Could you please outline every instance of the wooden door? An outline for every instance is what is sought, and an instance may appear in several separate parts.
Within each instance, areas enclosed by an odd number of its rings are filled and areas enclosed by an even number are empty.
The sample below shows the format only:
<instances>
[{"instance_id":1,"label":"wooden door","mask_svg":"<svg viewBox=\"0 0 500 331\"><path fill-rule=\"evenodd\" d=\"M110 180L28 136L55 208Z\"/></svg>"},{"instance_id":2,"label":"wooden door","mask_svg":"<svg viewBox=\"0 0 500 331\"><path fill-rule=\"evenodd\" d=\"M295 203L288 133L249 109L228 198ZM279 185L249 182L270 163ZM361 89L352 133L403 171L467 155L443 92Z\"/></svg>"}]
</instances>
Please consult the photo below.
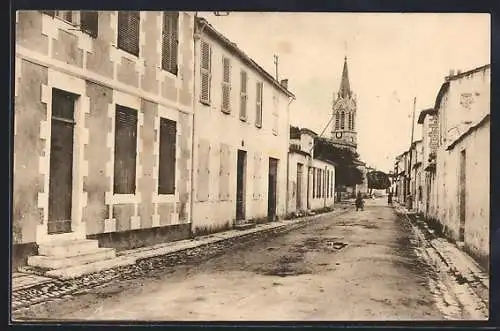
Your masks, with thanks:
<instances>
[{"instance_id":1,"label":"wooden door","mask_svg":"<svg viewBox=\"0 0 500 331\"><path fill-rule=\"evenodd\" d=\"M245 219L245 184L246 162L246 152L238 149L237 162L237 181L236 204L236 219L241 220Z\"/></svg>"},{"instance_id":2,"label":"wooden door","mask_svg":"<svg viewBox=\"0 0 500 331\"><path fill-rule=\"evenodd\" d=\"M277 172L278 160L273 158L269 158L269 165L268 188L268 220L274 220L276 215L277 199Z\"/></svg>"},{"instance_id":3,"label":"wooden door","mask_svg":"<svg viewBox=\"0 0 500 331\"><path fill-rule=\"evenodd\" d=\"M52 97L51 138L50 149L49 199L48 222L48 233L51 234L71 232L72 196L73 166L73 158L74 114L75 96L60 90L54 89Z\"/></svg>"},{"instance_id":4,"label":"wooden door","mask_svg":"<svg viewBox=\"0 0 500 331\"><path fill-rule=\"evenodd\" d=\"M303 170L303 165L299 163L297 165L297 178L296 207L297 211L301 210L302 208L302 190Z\"/></svg>"}]
</instances>

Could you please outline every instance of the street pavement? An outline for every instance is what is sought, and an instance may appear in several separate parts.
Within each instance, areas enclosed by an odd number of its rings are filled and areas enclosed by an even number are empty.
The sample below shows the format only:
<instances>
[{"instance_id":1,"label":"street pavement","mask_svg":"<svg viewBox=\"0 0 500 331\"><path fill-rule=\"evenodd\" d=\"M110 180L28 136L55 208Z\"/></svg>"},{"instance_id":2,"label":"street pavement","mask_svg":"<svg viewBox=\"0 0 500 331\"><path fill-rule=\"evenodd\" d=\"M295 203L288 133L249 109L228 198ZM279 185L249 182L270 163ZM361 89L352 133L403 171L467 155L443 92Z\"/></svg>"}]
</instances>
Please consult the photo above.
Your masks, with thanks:
<instances>
[{"instance_id":1,"label":"street pavement","mask_svg":"<svg viewBox=\"0 0 500 331\"><path fill-rule=\"evenodd\" d=\"M346 213L329 217L318 218L305 226L271 238L267 237L208 260L169 268L151 277L95 288L82 295L69 298L56 304L30 309L18 317L23 319L137 321L313 321L474 319L478 317L471 308L465 309L450 289L454 286L424 253L420 238L407 220L396 215L394 208L388 207L385 199L367 200L366 210L357 212L353 209Z\"/></svg>"}]
</instances>

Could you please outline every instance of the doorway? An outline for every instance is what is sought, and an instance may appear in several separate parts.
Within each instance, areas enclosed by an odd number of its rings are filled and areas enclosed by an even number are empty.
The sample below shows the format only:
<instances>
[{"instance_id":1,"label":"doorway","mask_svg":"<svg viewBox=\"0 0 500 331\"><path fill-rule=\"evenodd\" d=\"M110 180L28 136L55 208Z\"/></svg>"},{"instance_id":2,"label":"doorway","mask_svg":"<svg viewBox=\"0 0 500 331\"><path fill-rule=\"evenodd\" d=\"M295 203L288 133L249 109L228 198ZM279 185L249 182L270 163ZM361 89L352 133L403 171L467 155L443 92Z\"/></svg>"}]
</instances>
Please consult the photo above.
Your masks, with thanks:
<instances>
[{"instance_id":1,"label":"doorway","mask_svg":"<svg viewBox=\"0 0 500 331\"><path fill-rule=\"evenodd\" d=\"M245 191L246 157L246 151L238 150L237 161L237 181L236 204L236 220L245 220Z\"/></svg>"},{"instance_id":2,"label":"doorway","mask_svg":"<svg viewBox=\"0 0 500 331\"><path fill-rule=\"evenodd\" d=\"M297 178L296 207L297 211L300 211L302 208L302 187L303 169L303 165L299 163L297 165Z\"/></svg>"},{"instance_id":3,"label":"doorway","mask_svg":"<svg viewBox=\"0 0 500 331\"><path fill-rule=\"evenodd\" d=\"M466 151L462 150L460 154L460 164L459 187L459 216L460 220L459 237L459 242L464 242L465 236L466 209Z\"/></svg>"},{"instance_id":4,"label":"doorway","mask_svg":"<svg viewBox=\"0 0 500 331\"><path fill-rule=\"evenodd\" d=\"M50 149L50 159L48 215L48 234L68 233L72 231L71 222L72 217L73 157L74 125L75 127L74 115L76 95L57 89L53 89L52 96L52 107Z\"/></svg>"},{"instance_id":5,"label":"doorway","mask_svg":"<svg viewBox=\"0 0 500 331\"><path fill-rule=\"evenodd\" d=\"M275 220L276 215L277 199L277 174L278 160L273 158L269 158L269 166L268 189L268 219L272 221Z\"/></svg>"}]
</instances>

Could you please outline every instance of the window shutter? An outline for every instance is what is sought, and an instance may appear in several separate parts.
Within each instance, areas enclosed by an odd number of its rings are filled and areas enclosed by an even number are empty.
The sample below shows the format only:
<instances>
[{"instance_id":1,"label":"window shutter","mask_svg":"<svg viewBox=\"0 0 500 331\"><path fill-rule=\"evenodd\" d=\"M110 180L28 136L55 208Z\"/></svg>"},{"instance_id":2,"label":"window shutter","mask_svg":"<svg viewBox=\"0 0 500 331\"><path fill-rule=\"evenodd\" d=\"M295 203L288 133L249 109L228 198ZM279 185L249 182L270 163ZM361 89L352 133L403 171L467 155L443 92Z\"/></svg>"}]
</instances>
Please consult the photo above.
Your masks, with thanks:
<instances>
[{"instance_id":1,"label":"window shutter","mask_svg":"<svg viewBox=\"0 0 500 331\"><path fill-rule=\"evenodd\" d=\"M114 178L114 193L121 194L134 194L136 187L135 183L136 177L136 163L137 141L137 111L133 109L117 105L116 107L115 126L115 147Z\"/></svg>"},{"instance_id":2,"label":"window shutter","mask_svg":"<svg viewBox=\"0 0 500 331\"><path fill-rule=\"evenodd\" d=\"M160 122L160 134L159 167L159 173L158 194L175 194L176 151L176 122L161 117Z\"/></svg>"},{"instance_id":3,"label":"window shutter","mask_svg":"<svg viewBox=\"0 0 500 331\"><path fill-rule=\"evenodd\" d=\"M345 113L343 112L341 112L341 120L340 127L343 131L345 127Z\"/></svg>"},{"instance_id":4,"label":"window shutter","mask_svg":"<svg viewBox=\"0 0 500 331\"><path fill-rule=\"evenodd\" d=\"M335 128L337 131L340 127L339 123L340 121L339 115L337 112L335 115Z\"/></svg>"},{"instance_id":5,"label":"window shutter","mask_svg":"<svg viewBox=\"0 0 500 331\"><path fill-rule=\"evenodd\" d=\"M240 78L241 83L240 86L241 90L240 91L240 118L244 120L246 120L247 114L247 85L247 75L246 71L241 71Z\"/></svg>"},{"instance_id":6,"label":"window shutter","mask_svg":"<svg viewBox=\"0 0 500 331\"><path fill-rule=\"evenodd\" d=\"M211 73L211 51L210 44L204 41L201 41L201 61L200 65L201 77L201 90L200 101L207 103L211 102L210 101L210 95Z\"/></svg>"},{"instance_id":7,"label":"window shutter","mask_svg":"<svg viewBox=\"0 0 500 331\"><path fill-rule=\"evenodd\" d=\"M231 88L230 81L230 59L225 57L224 56L222 60L223 64L223 72L222 93L222 110L226 112L230 112L230 92Z\"/></svg>"},{"instance_id":8,"label":"window shutter","mask_svg":"<svg viewBox=\"0 0 500 331\"><path fill-rule=\"evenodd\" d=\"M139 52L139 42L140 20L140 11L118 11L118 48L123 50L134 55L138 56Z\"/></svg>"},{"instance_id":9,"label":"window shutter","mask_svg":"<svg viewBox=\"0 0 500 331\"><path fill-rule=\"evenodd\" d=\"M164 12L163 15L162 47L162 69L163 69L177 76L178 70L178 59L177 61L178 53L178 12Z\"/></svg>"},{"instance_id":10,"label":"window shutter","mask_svg":"<svg viewBox=\"0 0 500 331\"><path fill-rule=\"evenodd\" d=\"M80 15L80 22L81 28L83 32L87 33L94 38L97 38L98 32L98 12L96 11L82 11Z\"/></svg>"},{"instance_id":11,"label":"window shutter","mask_svg":"<svg viewBox=\"0 0 500 331\"><path fill-rule=\"evenodd\" d=\"M258 127L262 127L262 108L263 86L262 82L257 82L256 87L256 126Z\"/></svg>"}]
</instances>

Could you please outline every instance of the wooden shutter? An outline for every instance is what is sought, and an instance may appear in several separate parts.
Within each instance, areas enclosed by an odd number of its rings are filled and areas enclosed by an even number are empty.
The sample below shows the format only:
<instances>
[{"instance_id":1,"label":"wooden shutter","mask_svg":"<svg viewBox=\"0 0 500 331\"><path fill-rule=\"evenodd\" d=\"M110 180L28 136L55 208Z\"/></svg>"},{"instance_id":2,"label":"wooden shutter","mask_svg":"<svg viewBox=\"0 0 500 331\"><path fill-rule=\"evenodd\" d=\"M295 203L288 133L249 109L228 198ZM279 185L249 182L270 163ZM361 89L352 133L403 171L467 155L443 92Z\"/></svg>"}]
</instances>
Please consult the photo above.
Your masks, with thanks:
<instances>
[{"instance_id":1,"label":"wooden shutter","mask_svg":"<svg viewBox=\"0 0 500 331\"><path fill-rule=\"evenodd\" d=\"M258 127L262 127L262 112L263 84L262 82L257 82L256 87L256 126Z\"/></svg>"},{"instance_id":2,"label":"wooden shutter","mask_svg":"<svg viewBox=\"0 0 500 331\"><path fill-rule=\"evenodd\" d=\"M342 130L344 130L345 126L345 113L343 112L341 112L341 121L340 125Z\"/></svg>"},{"instance_id":3,"label":"wooden shutter","mask_svg":"<svg viewBox=\"0 0 500 331\"><path fill-rule=\"evenodd\" d=\"M178 70L178 16L179 16L178 12L164 12L163 15L162 47L162 69L163 69L177 76Z\"/></svg>"},{"instance_id":4,"label":"wooden shutter","mask_svg":"<svg viewBox=\"0 0 500 331\"><path fill-rule=\"evenodd\" d=\"M96 11L82 11L80 14L80 23L82 31L88 34L94 38L97 38L98 32L98 12Z\"/></svg>"},{"instance_id":5,"label":"wooden shutter","mask_svg":"<svg viewBox=\"0 0 500 331\"><path fill-rule=\"evenodd\" d=\"M121 194L134 194L136 187L135 183L136 179L136 165L137 143L137 111L133 109L118 105L116 106L115 127L115 146L114 179L114 193Z\"/></svg>"},{"instance_id":6,"label":"wooden shutter","mask_svg":"<svg viewBox=\"0 0 500 331\"><path fill-rule=\"evenodd\" d=\"M175 194L176 151L176 122L161 117L160 122L160 135L159 158L159 171L158 194Z\"/></svg>"},{"instance_id":7,"label":"wooden shutter","mask_svg":"<svg viewBox=\"0 0 500 331\"><path fill-rule=\"evenodd\" d=\"M314 168L312 168L313 185L312 186L312 197L315 198L316 196L316 169Z\"/></svg>"},{"instance_id":8,"label":"wooden shutter","mask_svg":"<svg viewBox=\"0 0 500 331\"><path fill-rule=\"evenodd\" d=\"M225 57L223 57L222 62L223 71L222 92L222 110L225 112L230 112L230 92L231 88L230 77L230 68L231 70L230 63L230 59Z\"/></svg>"},{"instance_id":9,"label":"wooden shutter","mask_svg":"<svg viewBox=\"0 0 500 331\"><path fill-rule=\"evenodd\" d=\"M201 86L200 101L206 103L210 103L210 96L211 74L211 49L210 44L204 41L201 41L201 59L200 63L201 79Z\"/></svg>"},{"instance_id":10,"label":"wooden shutter","mask_svg":"<svg viewBox=\"0 0 500 331\"><path fill-rule=\"evenodd\" d=\"M139 52L139 43L140 21L140 11L118 11L118 48L123 50L134 55L138 56Z\"/></svg>"},{"instance_id":11,"label":"wooden shutter","mask_svg":"<svg viewBox=\"0 0 500 331\"><path fill-rule=\"evenodd\" d=\"M246 120L247 114L247 72L242 70L240 74L240 119L245 120Z\"/></svg>"}]
</instances>

